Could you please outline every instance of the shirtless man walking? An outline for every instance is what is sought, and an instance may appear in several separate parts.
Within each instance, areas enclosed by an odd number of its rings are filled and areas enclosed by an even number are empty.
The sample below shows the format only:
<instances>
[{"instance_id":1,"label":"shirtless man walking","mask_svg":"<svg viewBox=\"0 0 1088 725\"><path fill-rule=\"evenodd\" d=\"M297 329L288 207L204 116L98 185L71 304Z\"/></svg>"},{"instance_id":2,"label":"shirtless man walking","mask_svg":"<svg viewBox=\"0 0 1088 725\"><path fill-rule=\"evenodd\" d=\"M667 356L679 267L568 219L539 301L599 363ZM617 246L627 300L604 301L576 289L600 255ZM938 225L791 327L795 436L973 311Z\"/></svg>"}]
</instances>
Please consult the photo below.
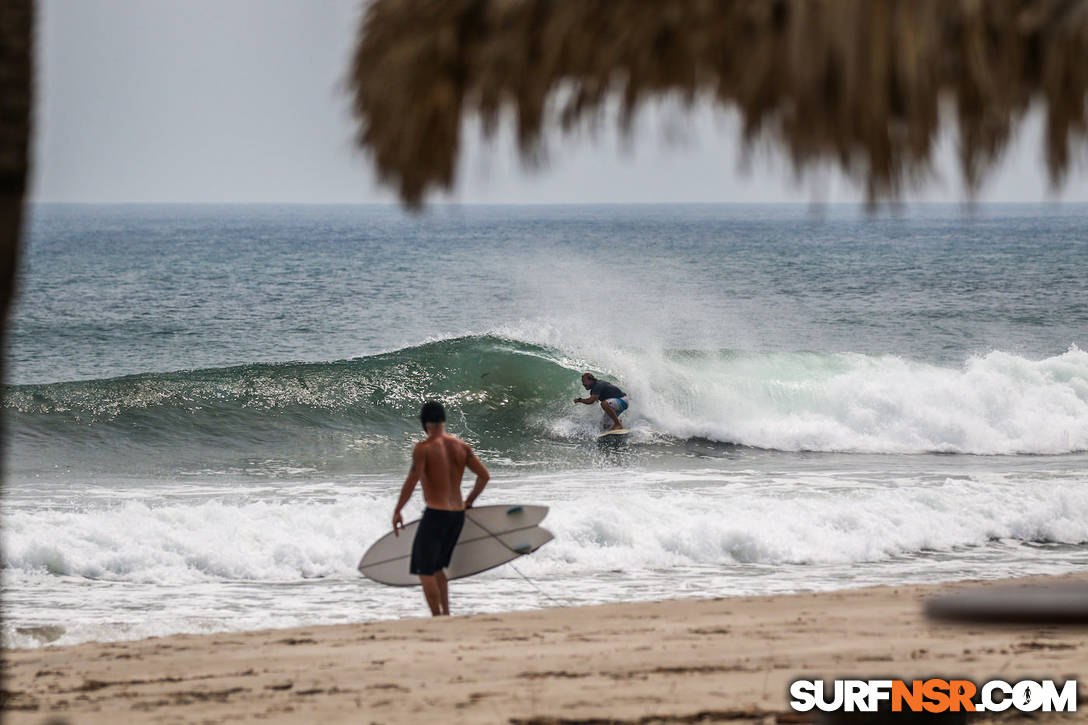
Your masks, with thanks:
<instances>
[{"instance_id":1,"label":"shirtless man walking","mask_svg":"<svg viewBox=\"0 0 1088 725\"><path fill-rule=\"evenodd\" d=\"M425 597L433 616L449 616L448 583L444 570L448 565L465 520L465 510L471 507L488 482L490 474L468 444L445 432L445 410L441 403L430 401L423 405L419 418L428 437L415 445L411 469L403 485L393 515L393 529L396 536L404 526L401 511L411 497L417 483L422 480L425 509L413 543L409 572L419 576ZM462 476L466 467L476 474L475 484L467 499L462 500L461 488Z\"/></svg>"}]
</instances>

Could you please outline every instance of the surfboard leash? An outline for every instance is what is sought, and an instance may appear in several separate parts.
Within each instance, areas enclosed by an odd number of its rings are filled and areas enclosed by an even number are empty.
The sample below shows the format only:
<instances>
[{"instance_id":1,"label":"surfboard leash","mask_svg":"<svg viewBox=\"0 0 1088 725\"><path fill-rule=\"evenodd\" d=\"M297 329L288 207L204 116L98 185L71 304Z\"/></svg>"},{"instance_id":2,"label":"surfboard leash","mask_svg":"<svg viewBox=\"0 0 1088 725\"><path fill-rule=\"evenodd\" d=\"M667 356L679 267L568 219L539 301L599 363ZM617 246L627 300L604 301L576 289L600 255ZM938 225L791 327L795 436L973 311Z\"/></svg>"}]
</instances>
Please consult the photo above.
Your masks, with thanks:
<instances>
[{"instance_id":1,"label":"surfboard leash","mask_svg":"<svg viewBox=\"0 0 1088 725\"><path fill-rule=\"evenodd\" d=\"M512 562L508 562L513 570L542 595L554 604L558 606L564 606L568 607L573 606L571 602L567 601L561 602L554 598L542 589L532 580L515 567Z\"/></svg>"},{"instance_id":2,"label":"surfboard leash","mask_svg":"<svg viewBox=\"0 0 1088 725\"><path fill-rule=\"evenodd\" d=\"M512 569L522 578L547 599L558 606L573 606L570 602L560 602L546 592L537 584L531 579L520 571L512 562L507 562ZM475 519L469 516L466 509L466 517L491 537L495 539L504 547L519 557L527 555L528 552L522 552L508 545L497 535L481 524Z\"/></svg>"}]
</instances>

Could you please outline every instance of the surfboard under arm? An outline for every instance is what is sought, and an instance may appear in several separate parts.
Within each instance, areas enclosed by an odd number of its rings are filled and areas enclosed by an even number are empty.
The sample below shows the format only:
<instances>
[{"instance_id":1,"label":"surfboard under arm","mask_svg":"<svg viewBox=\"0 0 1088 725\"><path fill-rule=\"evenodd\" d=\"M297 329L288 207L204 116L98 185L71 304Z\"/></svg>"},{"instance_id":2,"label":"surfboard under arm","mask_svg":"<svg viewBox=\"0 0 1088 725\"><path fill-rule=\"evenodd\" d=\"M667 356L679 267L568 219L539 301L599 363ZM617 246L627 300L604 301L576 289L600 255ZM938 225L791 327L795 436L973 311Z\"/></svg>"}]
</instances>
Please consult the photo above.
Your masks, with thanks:
<instances>
[{"instance_id":1,"label":"surfboard under arm","mask_svg":"<svg viewBox=\"0 0 1088 725\"><path fill-rule=\"evenodd\" d=\"M446 570L447 578L454 579L476 574L501 565L521 556L531 553L553 539L552 534L538 525L548 513L548 507L529 505L493 505L467 509L465 524L454 550L450 565ZM409 573L412 544L420 521L416 520L406 525L396 537L391 531L372 545L364 555L358 566L360 573L375 581L394 586L411 586L420 584L418 577Z\"/></svg>"}]
</instances>

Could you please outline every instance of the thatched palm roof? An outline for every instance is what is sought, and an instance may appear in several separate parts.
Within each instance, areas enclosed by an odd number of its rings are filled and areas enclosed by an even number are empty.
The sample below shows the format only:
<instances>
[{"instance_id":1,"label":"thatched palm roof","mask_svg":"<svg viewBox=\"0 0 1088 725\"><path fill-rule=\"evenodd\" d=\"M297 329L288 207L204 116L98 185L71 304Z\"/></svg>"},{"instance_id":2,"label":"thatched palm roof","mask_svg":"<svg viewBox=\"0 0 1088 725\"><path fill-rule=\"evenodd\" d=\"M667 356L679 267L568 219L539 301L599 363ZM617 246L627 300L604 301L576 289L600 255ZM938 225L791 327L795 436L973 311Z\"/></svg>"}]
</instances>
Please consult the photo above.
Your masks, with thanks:
<instances>
[{"instance_id":1,"label":"thatched palm roof","mask_svg":"<svg viewBox=\"0 0 1088 725\"><path fill-rule=\"evenodd\" d=\"M381 180L395 187L406 204L418 206L428 191L453 187L463 117L478 113L490 134L502 112L514 115L521 154L531 158L548 126L570 127L600 113L607 99L619 98L621 127L644 101L672 93L690 101L706 96L741 113L744 143L765 135L785 150L799 171L829 160L864 186L871 200L895 197L906 183L928 170L941 123L954 121L959 133L960 163L970 192L1001 153L1024 112L1037 101L1045 113L1045 159L1053 184L1061 183L1075 146L1083 149L1088 129L1088 0L375 0L363 18L351 74L359 144L372 154Z\"/></svg>"}]
</instances>

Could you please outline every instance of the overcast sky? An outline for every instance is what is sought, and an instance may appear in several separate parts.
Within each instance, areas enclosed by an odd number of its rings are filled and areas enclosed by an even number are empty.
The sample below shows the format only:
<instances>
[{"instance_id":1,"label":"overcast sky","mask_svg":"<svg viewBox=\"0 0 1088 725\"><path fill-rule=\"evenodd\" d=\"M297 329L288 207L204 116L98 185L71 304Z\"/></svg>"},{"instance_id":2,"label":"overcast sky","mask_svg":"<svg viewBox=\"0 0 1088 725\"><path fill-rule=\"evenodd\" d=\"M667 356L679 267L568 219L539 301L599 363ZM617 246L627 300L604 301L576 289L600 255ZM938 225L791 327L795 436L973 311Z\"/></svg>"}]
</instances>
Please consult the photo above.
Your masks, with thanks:
<instances>
[{"instance_id":1,"label":"overcast sky","mask_svg":"<svg viewBox=\"0 0 1088 725\"><path fill-rule=\"evenodd\" d=\"M33 198L40 201L127 202L387 202L394 196L376 184L366 157L352 147L353 128L343 84L362 2L358 0L40 0L38 24L38 81ZM586 132L550 143L549 165L529 173L517 161L509 135L484 145L471 133L463 155L458 189L450 199L466 203L852 201L862 198L856 188L834 174L796 184L784 160L770 152L757 153L749 171L740 169L736 119L707 107L687 115L666 104L642 113L631 144L625 144L610 128L596 137ZM1029 118L1001 166L982 189L981 201L1088 201L1088 173L1083 162L1056 197L1050 197L1041 160L1041 126L1039 114ZM965 198L954 162L954 138L942 140L937 179L908 198L945 201Z\"/></svg>"}]
</instances>

